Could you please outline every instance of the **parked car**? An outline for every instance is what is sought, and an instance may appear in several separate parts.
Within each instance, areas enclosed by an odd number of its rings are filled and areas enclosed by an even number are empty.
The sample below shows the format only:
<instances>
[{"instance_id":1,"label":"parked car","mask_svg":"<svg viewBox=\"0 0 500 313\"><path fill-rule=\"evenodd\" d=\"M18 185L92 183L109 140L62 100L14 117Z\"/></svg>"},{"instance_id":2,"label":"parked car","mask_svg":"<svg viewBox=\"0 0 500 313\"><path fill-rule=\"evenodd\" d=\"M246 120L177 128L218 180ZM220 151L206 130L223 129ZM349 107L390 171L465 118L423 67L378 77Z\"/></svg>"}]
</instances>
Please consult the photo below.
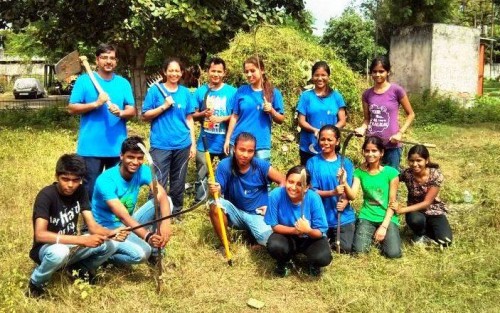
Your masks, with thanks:
<instances>
[{"instance_id":1,"label":"parked car","mask_svg":"<svg viewBox=\"0 0 500 313\"><path fill-rule=\"evenodd\" d=\"M14 96L17 100L22 97L33 98L42 98L47 96L47 93L43 86L39 80L35 78L19 78L15 81L13 89Z\"/></svg>"}]
</instances>

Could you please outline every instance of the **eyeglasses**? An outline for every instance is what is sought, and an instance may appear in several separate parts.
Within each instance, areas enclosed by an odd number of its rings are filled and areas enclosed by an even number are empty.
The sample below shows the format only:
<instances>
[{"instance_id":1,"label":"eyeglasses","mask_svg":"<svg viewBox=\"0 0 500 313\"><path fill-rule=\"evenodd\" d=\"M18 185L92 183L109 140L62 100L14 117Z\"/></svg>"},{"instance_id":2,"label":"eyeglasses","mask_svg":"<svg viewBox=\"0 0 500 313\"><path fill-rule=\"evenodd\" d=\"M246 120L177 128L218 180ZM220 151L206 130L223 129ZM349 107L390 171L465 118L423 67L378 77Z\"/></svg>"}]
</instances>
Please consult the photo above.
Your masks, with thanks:
<instances>
[{"instance_id":1,"label":"eyeglasses","mask_svg":"<svg viewBox=\"0 0 500 313\"><path fill-rule=\"evenodd\" d=\"M105 60L116 61L117 59L117 58L113 56L100 56L98 57L100 60L107 61Z\"/></svg>"}]
</instances>

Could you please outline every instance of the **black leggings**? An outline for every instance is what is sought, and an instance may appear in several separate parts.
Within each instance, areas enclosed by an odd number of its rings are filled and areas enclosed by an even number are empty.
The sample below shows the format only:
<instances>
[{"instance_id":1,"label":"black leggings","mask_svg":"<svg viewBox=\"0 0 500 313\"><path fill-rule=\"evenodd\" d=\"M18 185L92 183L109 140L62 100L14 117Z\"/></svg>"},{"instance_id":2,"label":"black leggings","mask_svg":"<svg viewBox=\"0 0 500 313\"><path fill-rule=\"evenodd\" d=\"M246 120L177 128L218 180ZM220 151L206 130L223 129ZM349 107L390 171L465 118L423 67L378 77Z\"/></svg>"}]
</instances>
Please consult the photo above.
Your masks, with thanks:
<instances>
[{"instance_id":1,"label":"black leggings","mask_svg":"<svg viewBox=\"0 0 500 313\"><path fill-rule=\"evenodd\" d=\"M450 245L452 240L452 233L451 228L445 215L427 215L421 212L411 212L406 214L406 222L416 236L427 236L441 244L446 243L445 245Z\"/></svg>"},{"instance_id":2,"label":"black leggings","mask_svg":"<svg viewBox=\"0 0 500 313\"><path fill-rule=\"evenodd\" d=\"M330 247L327 238L312 239L308 237L304 238L291 235L285 235L274 233L269 238L267 245L268 251L272 258L276 259L278 263L282 264L290 261L293 256L298 253L303 253L306 257L309 264L313 266L322 267L329 265L332 260L332 256Z\"/></svg>"}]
</instances>

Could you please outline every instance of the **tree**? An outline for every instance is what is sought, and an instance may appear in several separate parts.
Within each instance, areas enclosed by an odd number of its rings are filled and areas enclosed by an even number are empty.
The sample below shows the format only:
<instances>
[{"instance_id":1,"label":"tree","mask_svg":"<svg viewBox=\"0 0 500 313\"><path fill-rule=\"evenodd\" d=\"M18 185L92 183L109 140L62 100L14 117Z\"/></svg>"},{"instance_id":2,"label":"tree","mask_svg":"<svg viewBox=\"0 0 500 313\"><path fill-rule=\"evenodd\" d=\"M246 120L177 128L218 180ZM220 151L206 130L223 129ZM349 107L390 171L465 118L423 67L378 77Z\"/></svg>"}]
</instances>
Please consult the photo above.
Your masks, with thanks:
<instances>
[{"instance_id":1,"label":"tree","mask_svg":"<svg viewBox=\"0 0 500 313\"><path fill-rule=\"evenodd\" d=\"M148 51L155 46L163 48L165 55L179 55L179 51L191 54L202 46L211 51L217 51L225 47L239 29L248 29L262 21L275 22L280 20L285 13L300 19L304 6L302 0L213 0L209 1L195 0L125 0L121 1L109 0L84 0L77 1L55 0L7 0L2 3L0 27L10 26L15 32L23 32L29 25L37 27L37 38L48 50L65 52L59 56L81 47L94 47L100 42L112 42L117 46L121 64L124 64L129 72L135 92L136 101L140 103L143 97L145 84L144 67Z\"/></svg>"},{"instance_id":2,"label":"tree","mask_svg":"<svg viewBox=\"0 0 500 313\"><path fill-rule=\"evenodd\" d=\"M330 19L327 27L323 35L321 42L331 47L356 71L362 73L365 68L366 60L372 58L374 55L385 54L386 50L375 43L375 30L373 21L365 19L352 8L347 8L340 17Z\"/></svg>"}]
</instances>

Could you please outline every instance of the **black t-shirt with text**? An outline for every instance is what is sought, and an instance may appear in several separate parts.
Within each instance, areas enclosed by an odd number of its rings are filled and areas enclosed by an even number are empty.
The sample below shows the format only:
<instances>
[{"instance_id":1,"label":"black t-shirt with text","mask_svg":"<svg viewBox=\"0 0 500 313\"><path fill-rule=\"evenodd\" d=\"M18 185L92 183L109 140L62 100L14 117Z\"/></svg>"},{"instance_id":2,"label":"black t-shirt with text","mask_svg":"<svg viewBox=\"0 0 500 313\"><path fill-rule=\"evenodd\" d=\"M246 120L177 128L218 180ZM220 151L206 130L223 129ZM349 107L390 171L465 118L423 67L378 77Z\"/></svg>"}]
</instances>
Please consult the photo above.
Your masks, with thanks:
<instances>
[{"instance_id":1,"label":"black t-shirt with text","mask_svg":"<svg viewBox=\"0 0 500 313\"><path fill-rule=\"evenodd\" d=\"M67 196L60 194L57 187L57 182L45 187L39 192L35 200L32 220L34 229L35 227L35 222L38 217L48 221L48 231L66 235L73 235L77 233L78 220L78 216L82 211L90 209L87 192L81 184L71 196ZM33 246L30 252L30 256L36 263L40 263L39 252L44 243L37 243L33 237Z\"/></svg>"}]
</instances>

